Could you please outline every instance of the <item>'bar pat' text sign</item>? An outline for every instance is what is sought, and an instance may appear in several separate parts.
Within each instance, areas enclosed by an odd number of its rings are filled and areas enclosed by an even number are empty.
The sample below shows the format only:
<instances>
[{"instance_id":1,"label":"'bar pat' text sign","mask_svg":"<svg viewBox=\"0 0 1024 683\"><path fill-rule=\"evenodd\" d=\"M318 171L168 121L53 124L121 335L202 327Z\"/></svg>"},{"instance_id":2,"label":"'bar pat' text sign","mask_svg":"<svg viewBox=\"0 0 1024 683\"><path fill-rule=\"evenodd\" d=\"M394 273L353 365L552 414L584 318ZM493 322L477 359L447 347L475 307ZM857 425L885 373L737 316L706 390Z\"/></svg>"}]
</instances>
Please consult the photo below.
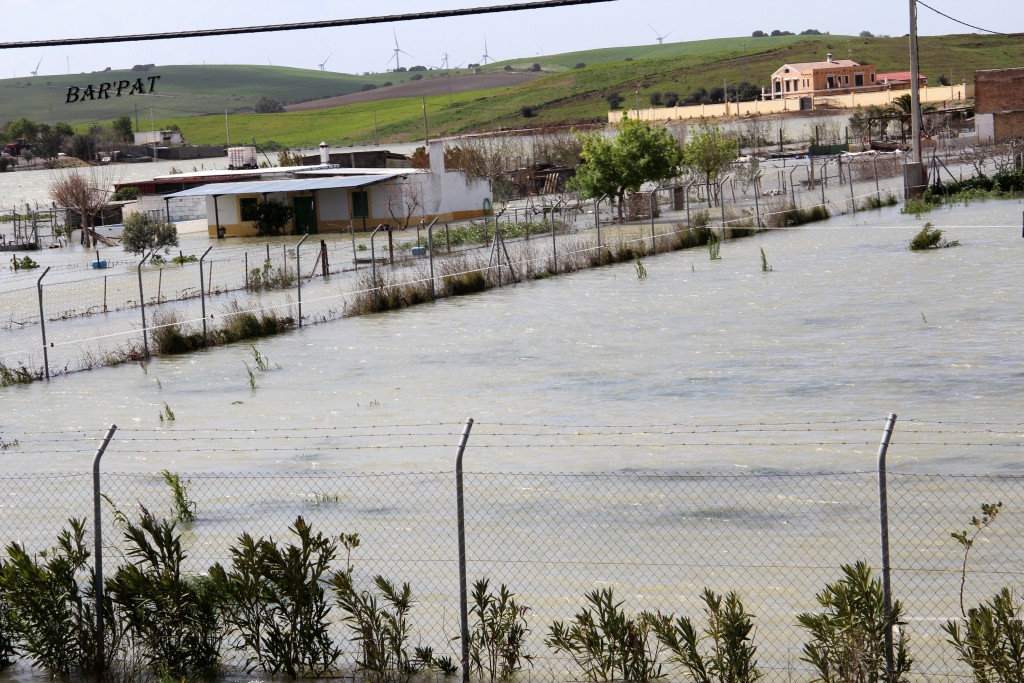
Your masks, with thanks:
<instances>
[{"instance_id":1,"label":"'bar pat' text sign","mask_svg":"<svg viewBox=\"0 0 1024 683\"><path fill-rule=\"evenodd\" d=\"M160 78L159 74L145 78L137 78L134 82L127 80L104 82L97 85L89 84L83 88L78 86L69 86L67 92L66 103L71 103L110 99L112 97L118 97L152 93L155 89L155 82ZM145 82L148 81L148 89Z\"/></svg>"}]
</instances>

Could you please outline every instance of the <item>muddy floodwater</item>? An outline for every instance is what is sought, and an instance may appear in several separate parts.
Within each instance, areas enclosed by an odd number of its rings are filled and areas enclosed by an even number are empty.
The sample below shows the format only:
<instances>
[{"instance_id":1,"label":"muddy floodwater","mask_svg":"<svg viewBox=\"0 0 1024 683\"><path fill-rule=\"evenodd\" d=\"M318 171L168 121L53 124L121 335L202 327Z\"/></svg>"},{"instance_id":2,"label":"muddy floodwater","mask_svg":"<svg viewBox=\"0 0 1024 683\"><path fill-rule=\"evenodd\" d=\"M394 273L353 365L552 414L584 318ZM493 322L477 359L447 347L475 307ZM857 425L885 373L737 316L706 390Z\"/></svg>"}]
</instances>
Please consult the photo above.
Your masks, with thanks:
<instances>
[{"instance_id":1,"label":"muddy floodwater","mask_svg":"<svg viewBox=\"0 0 1024 683\"><path fill-rule=\"evenodd\" d=\"M0 438L22 442L2 453L5 471L84 470L106 427L192 434L190 446L148 453L132 447L111 458L119 469L257 471L319 468L410 470L450 468L454 445L466 417L486 424L585 426L717 425L810 424L799 445L781 448L750 435L721 446L699 439L646 443L630 451L564 442L547 449L513 448L489 450L473 466L489 470L750 469L848 470L873 467L874 449L887 414L939 426L946 447L897 436L890 458L898 466L925 472L1021 472L1017 434L1024 409L1020 287L1022 202L1009 199L941 209L919 218L888 208L723 243L721 260L711 260L703 247L645 258L643 279L631 263L587 270L382 314L325 322L254 343L271 365L252 388L247 372L254 362L253 345L246 344L100 369L0 390ZM405 425L443 425L436 448L303 453L300 449L260 447L276 443L267 429L391 427L397 441ZM927 219L960 246L925 252L909 252L906 245ZM262 434L237 449L204 448L204 436L228 429ZM831 445L834 423L867 425L873 443ZM81 447L49 448L34 442L32 434L79 433ZM997 432L987 443L950 447L979 424ZM166 406L174 412L174 422L159 420Z\"/></svg>"}]
</instances>

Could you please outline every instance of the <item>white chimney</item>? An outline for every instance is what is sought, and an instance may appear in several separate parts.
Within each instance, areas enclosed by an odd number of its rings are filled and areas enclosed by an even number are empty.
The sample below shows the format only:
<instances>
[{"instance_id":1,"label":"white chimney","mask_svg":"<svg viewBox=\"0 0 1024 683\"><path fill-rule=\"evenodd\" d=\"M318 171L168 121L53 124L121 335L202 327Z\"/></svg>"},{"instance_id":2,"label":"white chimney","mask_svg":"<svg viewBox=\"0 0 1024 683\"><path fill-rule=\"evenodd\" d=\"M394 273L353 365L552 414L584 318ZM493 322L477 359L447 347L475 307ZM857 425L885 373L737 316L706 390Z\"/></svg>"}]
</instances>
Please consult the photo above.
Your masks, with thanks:
<instances>
[{"instance_id":1,"label":"white chimney","mask_svg":"<svg viewBox=\"0 0 1024 683\"><path fill-rule=\"evenodd\" d=\"M833 61L833 55L832 53L828 53L827 56L827 62L832 63Z\"/></svg>"},{"instance_id":2,"label":"white chimney","mask_svg":"<svg viewBox=\"0 0 1024 683\"><path fill-rule=\"evenodd\" d=\"M329 148L326 142L322 141L319 145L320 155L320 162L325 165L330 163Z\"/></svg>"}]
</instances>

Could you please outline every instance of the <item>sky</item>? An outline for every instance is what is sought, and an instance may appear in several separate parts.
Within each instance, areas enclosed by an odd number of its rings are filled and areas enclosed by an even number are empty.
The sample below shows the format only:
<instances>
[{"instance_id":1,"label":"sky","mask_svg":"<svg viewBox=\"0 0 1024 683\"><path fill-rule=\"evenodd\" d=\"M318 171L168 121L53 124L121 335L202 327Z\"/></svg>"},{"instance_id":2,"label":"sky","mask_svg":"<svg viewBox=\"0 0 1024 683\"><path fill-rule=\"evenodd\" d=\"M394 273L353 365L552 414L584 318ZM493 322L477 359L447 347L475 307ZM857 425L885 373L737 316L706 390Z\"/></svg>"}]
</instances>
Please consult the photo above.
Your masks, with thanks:
<instances>
[{"instance_id":1,"label":"sky","mask_svg":"<svg viewBox=\"0 0 1024 683\"><path fill-rule=\"evenodd\" d=\"M661 35L664 43L750 35L754 31L815 29L834 34L856 35L865 30L877 35L901 36L909 32L909 0L861 0L853 5L826 5L817 0L734 0L726 3L673 0L613 0L596 4L452 18L232 36L62 47L0 49L0 78L25 78L38 67L38 76L130 68L136 64L269 64L349 73L380 72L393 68L396 38L401 66L439 67L454 67L482 61L485 52L496 61L607 47L655 44ZM172 3L141 3L136 0L0 0L0 43L249 26L388 15L509 4L524 0L380 0L370 3L336 0L300 0L290 3L277 0L178 0ZM1024 34L1024 3L1019 0L980 0L970 3L930 0L927 5L954 18L950 19L919 5L919 34L928 35L978 32L953 20L958 19L981 29Z\"/></svg>"}]
</instances>

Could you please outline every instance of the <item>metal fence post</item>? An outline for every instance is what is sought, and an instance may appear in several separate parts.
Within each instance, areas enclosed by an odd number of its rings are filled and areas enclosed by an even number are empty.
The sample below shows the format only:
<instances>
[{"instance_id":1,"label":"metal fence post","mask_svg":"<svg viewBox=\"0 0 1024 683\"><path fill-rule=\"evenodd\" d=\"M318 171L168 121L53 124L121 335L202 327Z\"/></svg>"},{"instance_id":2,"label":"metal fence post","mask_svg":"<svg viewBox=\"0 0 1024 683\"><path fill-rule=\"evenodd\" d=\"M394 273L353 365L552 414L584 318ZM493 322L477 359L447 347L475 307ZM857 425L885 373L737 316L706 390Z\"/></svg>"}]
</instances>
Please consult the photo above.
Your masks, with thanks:
<instances>
[{"instance_id":1,"label":"metal fence post","mask_svg":"<svg viewBox=\"0 0 1024 683\"><path fill-rule=\"evenodd\" d=\"M555 223L552 218L551 225L552 249L552 261L553 267L552 274L557 274L558 270L557 263L557 248L555 228ZM546 213L545 218L546 220Z\"/></svg>"},{"instance_id":2,"label":"metal fence post","mask_svg":"<svg viewBox=\"0 0 1024 683\"><path fill-rule=\"evenodd\" d=\"M151 251L145 254L137 266L140 300L140 304L142 323L142 327L144 346L144 357L149 359L148 338L145 313L145 307L143 285L141 272L142 264L155 252Z\"/></svg>"},{"instance_id":3,"label":"metal fence post","mask_svg":"<svg viewBox=\"0 0 1024 683\"><path fill-rule=\"evenodd\" d=\"M96 656L95 666L97 673L103 673L105 666L105 638L103 576L101 507L100 470L100 460L117 428L113 423L109 428L94 457L93 464L94 524L94 548L95 562L93 579L96 604L96 625L97 629Z\"/></svg>"},{"instance_id":4,"label":"metal fence post","mask_svg":"<svg viewBox=\"0 0 1024 683\"><path fill-rule=\"evenodd\" d=\"M378 225L371 234L371 272L374 291L374 309L376 310L379 304L379 290L376 275L375 239L375 235L383 228L383 225Z\"/></svg>"},{"instance_id":5,"label":"metal fence post","mask_svg":"<svg viewBox=\"0 0 1024 683\"><path fill-rule=\"evenodd\" d=\"M203 321L203 344L205 349L208 345L207 319L205 301L206 296L203 267L204 269L204 260L212 248L211 245L204 253L199 260L201 303L201 310Z\"/></svg>"},{"instance_id":6,"label":"metal fence post","mask_svg":"<svg viewBox=\"0 0 1024 683\"><path fill-rule=\"evenodd\" d=\"M428 254L430 279L431 295L432 299L436 298L434 275L433 245L432 238L432 230L437 220L436 216L427 227L428 239L428 246L427 244Z\"/></svg>"},{"instance_id":7,"label":"metal fence post","mask_svg":"<svg viewBox=\"0 0 1024 683\"><path fill-rule=\"evenodd\" d=\"M460 611L462 674L462 683L469 683L470 677L470 650L468 616L468 600L466 560L463 473L463 455L474 420L469 417L465 424L460 440L457 453L456 466L457 509L459 569L460 589Z\"/></svg>"},{"instance_id":8,"label":"metal fence post","mask_svg":"<svg viewBox=\"0 0 1024 683\"><path fill-rule=\"evenodd\" d=\"M653 255L657 253L656 246L655 219L656 193L658 189L653 189L649 196L649 208L651 215L651 247Z\"/></svg>"},{"instance_id":9,"label":"metal fence post","mask_svg":"<svg viewBox=\"0 0 1024 683\"><path fill-rule=\"evenodd\" d=\"M42 281L51 268L47 267L38 279L37 284L38 295L40 315L40 321L42 337L42 345L43 353L45 378L48 380L50 379L48 360L48 353L45 324L45 315L44 311Z\"/></svg>"},{"instance_id":10,"label":"metal fence post","mask_svg":"<svg viewBox=\"0 0 1024 683\"><path fill-rule=\"evenodd\" d=\"M600 198L594 198L594 207L595 223L597 239L598 260L599 264L603 262L602 259L601 238L599 210L600 202Z\"/></svg>"},{"instance_id":11,"label":"metal fence post","mask_svg":"<svg viewBox=\"0 0 1024 683\"><path fill-rule=\"evenodd\" d=\"M851 203L852 213L855 214L857 213L857 208L856 206L855 195L853 173L853 164L849 162L847 170L847 174L849 182L850 189Z\"/></svg>"},{"instance_id":12,"label":"metal fence post","mask_svg":"<svg viewBox=\"0 0 1024 683\"><path fill-rule=\"evenodd\" d=\"M301 276L300 253L301 246L310 234L307 232L300 240L296 247L296 264L297 286L298 308L298 326L301 328L303 324L302 321L302 299Z\"/></svg>"},{"instance_id":13,"label":"metal fence post","mask_svg":"<svg viewBox=\"0 0 1024 683\"><path fill-rule=\"evenodd\" d=\"M890 413L888 417L878 451L877 463L878 475L881 553L883 598L884 602L886 671L888 680L892 680L894 669L892 606L890 575L890 566L887 501L886 454L896 419L896 413Z\"/></svg>"}]
</instances>

